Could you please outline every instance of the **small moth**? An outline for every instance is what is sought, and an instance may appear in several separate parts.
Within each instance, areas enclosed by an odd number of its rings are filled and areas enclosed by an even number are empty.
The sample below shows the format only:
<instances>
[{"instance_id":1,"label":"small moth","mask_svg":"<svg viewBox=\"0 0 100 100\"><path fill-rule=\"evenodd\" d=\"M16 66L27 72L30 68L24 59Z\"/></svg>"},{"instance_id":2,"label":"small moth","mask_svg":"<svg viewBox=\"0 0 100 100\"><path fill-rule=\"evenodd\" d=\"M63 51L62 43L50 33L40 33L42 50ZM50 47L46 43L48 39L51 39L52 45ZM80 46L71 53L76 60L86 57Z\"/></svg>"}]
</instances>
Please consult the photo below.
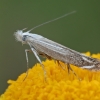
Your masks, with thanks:
<instances>
[{"instance_id":1,"label":"small moth","mask_svg":"<svg viewBox=\"0 0 100 100\"><path fill-rule=\"evenodd\" d=\"M46 72L44 68L44 66L41 61L39 57L39 55L41 55L49 59L53 59L57 61L60 65L59 61L63 62L63 63L67 64L68 70L69 70L73 71L70 66L69 64L71 64L79 67L84 68L91 70L95 70L95 71L100 69L100 60L90 57L87 56L83 54L71 49L60 44L46 38L40 35L36 34L29 33L32 29L31 30L24 32L22 31L24 30L18 30L17 33L16 31L14 35L16 39L16 40L22 42L22 44L27 44L29 45L31 49L29 50L27 49L25 50L27 63L27 68L28 66L28 57L27 52L29 51L33 52L35 56L41 65L44 71L45 74ZM33 28L34 29L43 25L54 21L64 17L73 13L75 13L75 11L57 18L44 23L37 26Z\"/></svg>"}]
</instances>

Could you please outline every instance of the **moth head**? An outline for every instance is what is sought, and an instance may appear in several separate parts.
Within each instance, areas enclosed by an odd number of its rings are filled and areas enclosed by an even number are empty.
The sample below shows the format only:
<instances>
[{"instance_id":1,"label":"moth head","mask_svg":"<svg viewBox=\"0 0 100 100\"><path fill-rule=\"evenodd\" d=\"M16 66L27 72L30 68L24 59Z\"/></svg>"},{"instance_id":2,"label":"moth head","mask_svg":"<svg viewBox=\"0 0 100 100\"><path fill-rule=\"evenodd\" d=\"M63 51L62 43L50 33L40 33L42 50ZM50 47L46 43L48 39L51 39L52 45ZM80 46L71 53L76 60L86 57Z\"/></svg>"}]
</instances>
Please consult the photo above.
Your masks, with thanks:
<instances>
[{"instance_id":1,"label":"moth head","mask_svg":"<svg viewBox=\"0 0 100 100\"><path fill-rule=\"evenodd\" d=\"M25 44L26 43L25 40L26 35L23 34L27 33L22 31L26 29L25 27L25 29L16 31L14 34L15 38L17 41L22 42L22 44Z\"/></svg>"},{"instance_id":2,"label":"moth head","mask_svg":"<svg viewBox=\"0 0 100 100\"><path fill-rule=\"evenodd\" d=\"M18 31L14 33L15 39L18 41L23 42L22 38L23 36L23 31L22 30L18 30Z\"/></svg>"}]
</instances>

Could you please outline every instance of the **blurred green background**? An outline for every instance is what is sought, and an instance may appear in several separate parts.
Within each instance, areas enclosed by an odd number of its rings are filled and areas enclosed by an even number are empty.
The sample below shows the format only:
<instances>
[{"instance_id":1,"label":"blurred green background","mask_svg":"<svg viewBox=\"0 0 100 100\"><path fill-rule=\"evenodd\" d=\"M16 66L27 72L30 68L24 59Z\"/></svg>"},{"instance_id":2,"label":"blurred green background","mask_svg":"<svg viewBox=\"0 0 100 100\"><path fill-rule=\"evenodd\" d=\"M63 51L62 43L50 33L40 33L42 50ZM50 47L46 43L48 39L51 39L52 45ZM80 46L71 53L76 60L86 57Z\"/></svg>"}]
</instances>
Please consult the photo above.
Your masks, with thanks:
<instances>
[{"instance_id":1,"label":"blurred green background","mask_svg":"<svg viewBox=\"0 0 100 100\"><path fill-rule=\"evenodd\" d=\"M89 51L93 53L97 53L100 52L100 0L0 0L0 81L0 95L4 92L8 85L6 80L11 79L16 80L18 76L22 73L26 71L26 64L25 51L24 53L25 48L29 49L29 46L25 45L23 47L21 43L15 41L15 39L13 35L16 30L20 29L27 28L28 30L42 23L60 16L73 11L77 11L77 12L64 18L40 27L32 31L34 33L39 34L45 37L64 45L70 48L80 52L84 52ZM29 66L31 67L37 62L33 54L29 52Z\"/></svg>"}]
</instances>

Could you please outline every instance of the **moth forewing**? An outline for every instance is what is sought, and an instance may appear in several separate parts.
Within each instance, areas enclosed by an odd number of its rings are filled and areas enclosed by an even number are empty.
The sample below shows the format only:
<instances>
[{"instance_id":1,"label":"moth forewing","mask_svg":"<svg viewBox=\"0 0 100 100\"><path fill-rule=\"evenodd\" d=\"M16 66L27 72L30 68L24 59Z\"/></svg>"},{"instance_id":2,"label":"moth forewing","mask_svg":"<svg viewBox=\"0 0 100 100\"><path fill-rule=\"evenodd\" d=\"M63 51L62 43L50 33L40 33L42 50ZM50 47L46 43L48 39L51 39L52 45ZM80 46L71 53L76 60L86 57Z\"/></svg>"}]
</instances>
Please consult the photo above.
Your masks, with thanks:
<instances>
[{"instance_id":1,"label":"moth forewing","mask_svg":"<svg viewBox=\"0 0 100 100\"><path fill-rule=\"evenodd\" d=\"M73 65L88 69L99 69L100 61L94 58L89 57L85 55L83 55L83 54L71 49L60 44L46 38L45 38L42 36L35 34L33 38L33 35L32 37L28 36L30 37L27 36L27 42L29 42L32 47L40 54L46 55L51 58L56 60L61 61L67 64L73 64Z\"/></svg>"}]
</instances>

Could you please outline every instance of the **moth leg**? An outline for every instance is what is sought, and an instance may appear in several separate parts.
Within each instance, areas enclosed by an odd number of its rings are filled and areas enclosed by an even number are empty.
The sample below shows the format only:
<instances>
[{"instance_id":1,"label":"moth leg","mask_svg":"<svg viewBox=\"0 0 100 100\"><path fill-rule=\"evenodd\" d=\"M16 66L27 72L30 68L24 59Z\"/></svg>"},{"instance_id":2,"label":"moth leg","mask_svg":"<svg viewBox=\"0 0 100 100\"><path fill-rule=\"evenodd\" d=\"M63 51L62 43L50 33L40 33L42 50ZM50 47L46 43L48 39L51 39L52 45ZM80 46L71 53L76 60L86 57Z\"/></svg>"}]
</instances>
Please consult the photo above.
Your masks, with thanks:
<instances>
[{"instance_id":1,"label":"moth leg","mask_svg":"<svg viewBox=\"0 0 100 100\"><path fill-rule=\"evenodd\" d=\"M29 62L28 57L28 53L26 52L33 52L31 50L25 49L26 58L27 64L27 68L26 75L23 81L25 80L28 75L29 63L28 65Z\"/></svg>"},{"instance_id":2,"label":"moth leg","mask_svg":"<svg viewBox=\"0 0 100 100\"><path fill-rule=\"evenodd\" d=\"M72 71L75 76L76 76L76 74L72 69L70 66L70 64L67 64L68 72L69 74L71 69L71 71Z\"/></svg>"},{"instance_id":3,"label":"moth leg","mask_svg":"<svg viewBox=\"0 0 100 100\"><path fill-rule=\"evenodd\" d=\"M46 78L46 71L43 64L42 63L37 53L37 51L33 48L30 49L33 51L33 52L35 56L41 65L43 69L45 78Z\"/></svg>"},{"instance_id":4,"label":"moth leg","mask_svg":"<svg viewBox=\"0 0 100 100\"><path fill-rule=\"evenodd\" d=\"M60 63L59 60L56 60L59 66L60 64L60 66L64 71L65 69Z\"/></svg>"},{"instance_id":5,"label":"moth leg","mask_svg":"<svg viewBox=\"0 0 100 100\"><path fill-rule=\"evenodd\" d=\"M70 66L70 64L67 64L68 72L69 74L70 69L76 77L80 80L81 80L74 71Z\"/></svg>"},{"instance_id":6,"label":"moth leg","mask_svg":"<svg viewBox=\"0 0 100 100\"><path fill-rule=\"evenodd\" d=\"M71 65L67 64L68 74L70 73L70 66Z\"/></svg>"},{"instance_id":7,"label":"moth leg","mask_svg":"<svg viewBox=\"0 0 100 100\"><path fill-rule=\"evenodd\" d=\"M51 60L53 59L49 56L45 54L45 57L50 60Z\"/></svg>"},{"instance_id":8,"label":"moth leg","mask_svg":"<svg viewBox=\"0 0 100 100\"><path fill-rule=\"evenodd\" d=\"M54 62L56 65L56 60L54 58Z\"/></svg>"},{"instance_id":9,"label":"moth leg","mask_svg":"<svg viewBox=\"0 0 100 100\"><path fill-rule=\"evenodd\" d=\"M49 56L48 55L39 53L39 55L40 55L48 59L49 60L53 59Z\"/></svg>"}]
</instances>

